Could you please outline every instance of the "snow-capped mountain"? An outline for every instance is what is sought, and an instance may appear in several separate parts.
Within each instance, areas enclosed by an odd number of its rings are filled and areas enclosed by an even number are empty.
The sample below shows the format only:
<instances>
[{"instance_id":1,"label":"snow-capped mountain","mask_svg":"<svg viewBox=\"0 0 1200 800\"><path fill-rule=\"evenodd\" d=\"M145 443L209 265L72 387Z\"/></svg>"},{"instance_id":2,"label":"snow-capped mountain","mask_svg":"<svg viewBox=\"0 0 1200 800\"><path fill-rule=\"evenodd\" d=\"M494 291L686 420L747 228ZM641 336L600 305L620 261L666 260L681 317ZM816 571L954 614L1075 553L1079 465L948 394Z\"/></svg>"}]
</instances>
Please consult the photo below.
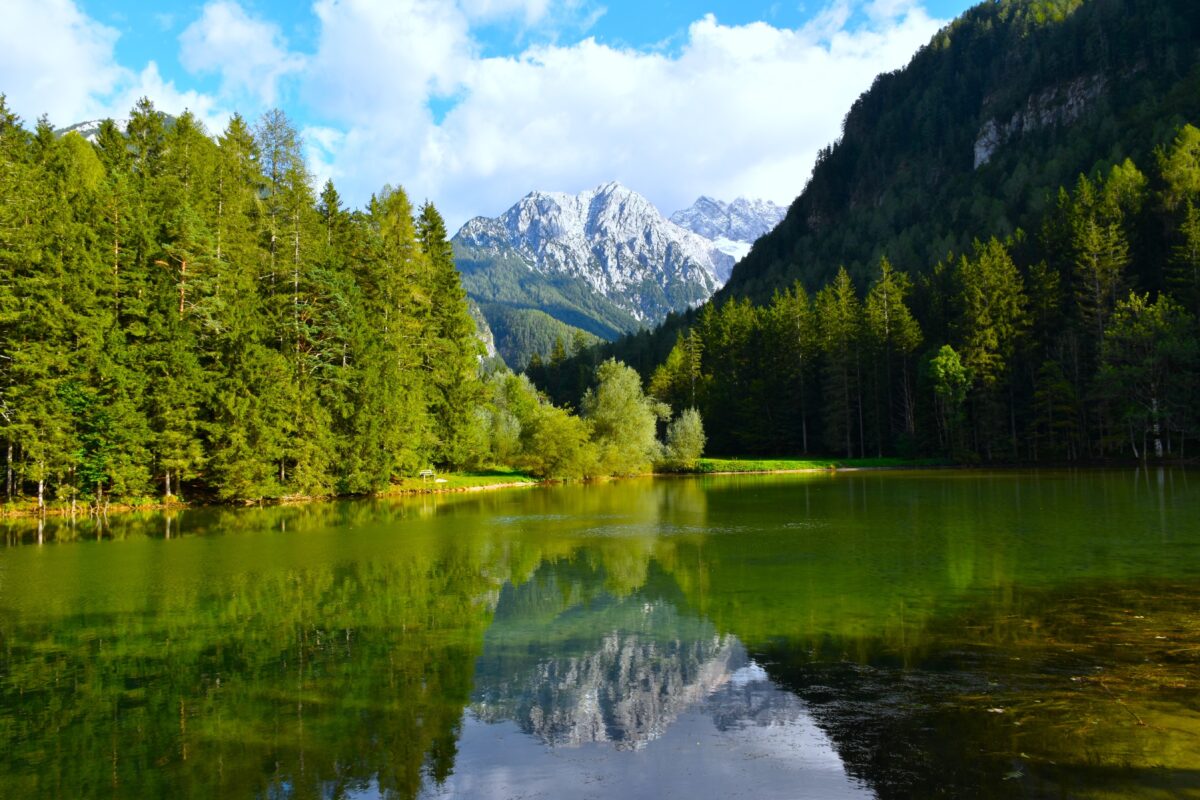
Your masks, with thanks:
<instances>
[{"instance_id":1,"label":"snow-capped mountain","mask_svg":"<svg viewBox=\"0 0 1200 800\"><path fill-rule=\"evenodd\" d=\"M463 285L494 332L496 348L510 365L519 370L536 351L546 356L556 340L577 341L576 328L607 340L661 322L671 311L682 311L705 301L728 280L735 262L748 252L753 241L776 224L786 211L770 202L739 199L727 204L706 197L673 217L683 225L665 218L647 198L615 182L578 194L533 191L497 218L477 217L467 222L452 240Z\"/></svg>"},{"instance_id":2,"label":"snow-capped mountain","mask_svg":"<svg viewBox=\"0 0 1200 800\"><path fill-rule=\"evenodd\" d=\"M467 222L453 239L457 253L476 262L488 259L517 259L530 270L546 276L574 277L642 324L654 324L671 311L678 311L706 300L727 278L735 261L711 241L669 222L645 197L615 182L576 195L554 192L532 192L496 219L477 217Z\"/></svg>"},{"instance_id":3,"label":"snow-capped mountain","mask_svg":"<svg viewBox=\"0 0 1200 800\"><path fill-rule=\"evenodd\" d=\"M748 253L753 242L779 224L786 214L787 209L770 201L738 198L728 203L702 195L690 208L678 211L671 215L670 221L681 227L711 240L724 252L739 260Z\"/></svg>"},{"instance_id":4,"label":"snow-capped mountain","mask_svg":"<svg viewBox=\"0 0 1200 800\"><path fill-rule=\"evenodd\" d=\"M60 136L73 132L77 133L90 143L96 144L98 140L98 135L104 119L97 119L76 123L68 127L57 130L55 133ZM129 120L127 119L114 119L114 122L119 130L123 132L126 130Z\"/></svg>"}]
</instances>

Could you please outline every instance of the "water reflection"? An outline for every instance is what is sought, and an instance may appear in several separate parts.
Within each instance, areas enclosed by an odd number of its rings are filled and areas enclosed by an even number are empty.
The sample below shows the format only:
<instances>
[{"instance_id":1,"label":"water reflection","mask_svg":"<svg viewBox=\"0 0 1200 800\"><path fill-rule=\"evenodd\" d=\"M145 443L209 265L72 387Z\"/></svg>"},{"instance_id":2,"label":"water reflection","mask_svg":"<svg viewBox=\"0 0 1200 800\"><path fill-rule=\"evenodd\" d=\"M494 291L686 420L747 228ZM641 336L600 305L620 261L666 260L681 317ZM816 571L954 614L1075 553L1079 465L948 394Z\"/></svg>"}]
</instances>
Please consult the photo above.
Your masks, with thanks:
<instances>
[{"instance_id":1,"label":"water reflection","mask_svg":"<svg viewBox=\"0 0 1200 800\"><path fill-rule=\"evenodd\" d=\"M602 569L561 562L544 565L527 583L503 589L475 671L475 687L453 774L440 785L426 789L428 796L513 797L621 796L631 798L737 796L752 786L754 797L870 797L865 785L848 777L836 749L796 694L779 688L734 635L719 633L709 621L684 613L672 602L669 578L653 565L642 589L623 597L608 593Z\"/></svg>"},{"instance_id":2,"label":"water reflection","mask_svg":"<svg viewBox=\"0 0 1200 800\"><path fill-rule=\"evenodd\" d=\"M567 566L549 565L520 587L506 586L484 641L483 654L477 662L471 711L480 722L513 721L526 733L551 746L606 742L620 749L637 749L660 737L682 712L727 683L731 674L748 663L745 652L732 636L719 634L707 620L684 616L666 599L641 592L623 597L591 592L585 600L568 605L562 600L574 594L563 589L571 580L595 587L604 586L603 575ZM532 607L544 610L536 619L525 612Z\"/></svg>"},{"instance_id":3,"label":"water reflection","mask_svg":"<svg viewBox=\"0 0 1200 800\"><path fill-rule=\"evenodd\" d=\"M700 796L1198 796L1200 783L1200 483L1167 474L947 473L644 481L485 495L182 513L7 524L0 556L0 795L4 797L91 796L321 797Z\"/></svg>"}]
</instances>

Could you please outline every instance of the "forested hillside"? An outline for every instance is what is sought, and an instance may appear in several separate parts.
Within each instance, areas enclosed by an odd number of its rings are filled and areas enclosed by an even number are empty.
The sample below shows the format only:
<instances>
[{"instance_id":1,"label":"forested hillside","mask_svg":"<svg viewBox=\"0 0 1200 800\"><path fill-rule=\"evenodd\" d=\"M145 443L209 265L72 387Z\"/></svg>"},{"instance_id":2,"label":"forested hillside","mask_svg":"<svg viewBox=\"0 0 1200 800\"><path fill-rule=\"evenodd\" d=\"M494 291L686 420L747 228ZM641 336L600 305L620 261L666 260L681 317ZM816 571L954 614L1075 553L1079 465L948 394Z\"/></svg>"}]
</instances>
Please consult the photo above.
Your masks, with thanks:
<instances>
[{"instance_id":1,"label":"forested hillside","mask_svg":"<svg viewBox=\"0 0 1200 800\"><path fill-rule=\"evenodd\" d=\"M1058 187L1072 185L1080 173L1093 174L1129 157L1144 167L1152 162L1154 149L1170 140L1180 125L1200 119L1200 6L1191 0L993 0L974 7L942 31L902 71L881 75L845 115L842 138L820 154L811 178L779 227L758 241L748 257L737 266L721 297L749 297L759 303L799 278L814 292L844 265L862 289L885 254L901 269L923 273L951 252L967 252L974 238L1007 237L1019 228L1032 231L1057 201Z\"/></svg>"},{"instance_id":2,"label":"forested hillside","mask_svg":"<svg viewBox=\"0 0 1200 800\"><path fill-rule=\"evenodd\" d=\"M942 32L901 72L880 77L846 116L843 138L821 155L812 178L780 227L759 241L715 301L650 333L631 337L534 374L563 403L587 386L592 361L613 354L639 366L659 398L698 405L716 451L863 454L949 453L965 459L1065 459L1180 454L1197 435L1197 313L1200 309L1200 132L1184 123L1200 119L1200 9L1182 0L1008 0L981 4Z\"/></svg>"},{"instance_id":3,"label":"forested hillside","mask_svg":"<svg viewBox=\"0 0 1200 800\"><path fill-rule=\"evenodd\" d=\"M479 351L441 217L430 204L415 212L401 189L384 188L362 213L344 210L332 185L314 197L296 130L280 112L269 113L253 128L237 116L215 141L187 113L166 129L163 116L143 100L123 132L107 121L93 146L76 133L57 138L44 120L31 133L0 103L0 342L2 385L0 434L5 446L6 494L77 501L176 493L189 484L228 499L370 491L385 486L392 476L433 464L457 465L469 459L468 421L481 393L476 375Z\"/></svg>"},{"instance_id":4,"label":"forested hillside","mask_svg":"<svg viewBox=\"0 0 1200 800\"><path fill-rule=\"evenodd\" d=\"M330 182L316 195L295 128L280 111L269 112L253 127L236 115L223 133L213 139L190 113L169 124L147 99L139 102L123 131L106 120L92 143L74 132L58 137L45 119L28 132L0 97L0 432L7 501L14 505L104 508L113 498L134 502L184 497L232 501L377 492L426 468L516 467L538 477L574 478L645 471L664 458L687 463L704 444L694 414L663 447L656 426L670 411L644 395L636 371L612 361L596 368L597 389L581 402L582 417L550 404L523 378L485 363L442 218L430 203L414 210L402 188L384 187L362 211L347 211ZM580 331L571 346L589 343Z\"/></svg>"}]
</instances>

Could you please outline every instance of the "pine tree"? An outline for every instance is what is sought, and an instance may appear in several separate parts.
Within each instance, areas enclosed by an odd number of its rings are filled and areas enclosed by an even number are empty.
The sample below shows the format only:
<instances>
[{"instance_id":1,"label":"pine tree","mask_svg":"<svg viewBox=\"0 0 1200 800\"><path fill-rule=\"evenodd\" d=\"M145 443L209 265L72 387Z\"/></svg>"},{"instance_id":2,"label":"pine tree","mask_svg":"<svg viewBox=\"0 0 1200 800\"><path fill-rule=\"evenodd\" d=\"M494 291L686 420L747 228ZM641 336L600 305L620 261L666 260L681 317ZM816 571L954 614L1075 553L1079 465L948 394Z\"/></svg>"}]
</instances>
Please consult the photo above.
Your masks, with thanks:
<instances>
[{"instance_id":1,"label":"pine tree","mask_svg":"<svg viewBox=\"0 0 1200 800\"><path fill-rule=\"evenodd\" d=\"M799 447L802 453L809 453L809 427L810 387L821 346L817 321L811 301L802 284L797 282L792 288L776 295L768 311L765 324L767 328L768 352L776 354L775 375L779 381L777 390L794 411L793 416L798 420L799 437L789 436Z\"/></svg>"},{"instance_id":2,"label":"pine tree","mask_svg":"<svg viewBox=\"0 0 1200 800\"><path fill-rule=\"evenodd\" d=\"M436 445L432 455L436 462L458 468L480 457L473 447L471 417L482 396L477 373L483 349L475 334L475 324L467 310L466 295L461 285L444 221L434 206L427 202L421 207L417 221L417 236L428 267L428 291L431 301L430 328L425 338L424 363L432 383L431 407Z\"/></svg>"},{"instance_id":3,"label":"pine tree","mask_svg":"<svg viewBox=\"0 0 1200 800\"><path fill-rule=\"evenodd\" d=\"M958 328L962 346L962 361L975 380L981 420L983 424L983 447L991 458L997 435L1003 424L1001 417L1004 400L1008 401L1010 435L1014 455L1018 447L1012 382L1013 362L1019 343L1027 328L1027 300L1022 279L1005 245L994 238L985 243L976 242L974 256L961 258L958 268L958 282L962 305Z\"/></svg>"},{"instance_id":4,"label":"pine tree","mask_svg":"<svg viewBox=\"0 0 1200 800\"><path fill-rule=\"evenodd\" d=\"M909 375L909 359L922 340L920 328L905 302L911 290L911 283L906 274L895 272L886 257L881 260L879 276L868 292L865 305L865 323L874 357L872 375L875 398L878 453L882 456L885 432L889 438L895 431L894 419L898 416L900 421L899 429L911 436L915 431L915 414L912 388ZM883 385L886 396L886 415L879 413L879 384Z\"/></svg>"},{"instance_id":5,"label":"pine tree","mask_svg":"<svg viewBox=\"0 0 1200 800\"><path fill-rule=\"evenodd\" d=\"M824 407L826 438L830 448L843 448L847 458L853 458L856 430L860 454L864 451L861 392L861 352L863 328L863 309L849 275L843 266L833 281L819 292L816 299L816 313L824 358Z\"/></svg>"}]
</instances>

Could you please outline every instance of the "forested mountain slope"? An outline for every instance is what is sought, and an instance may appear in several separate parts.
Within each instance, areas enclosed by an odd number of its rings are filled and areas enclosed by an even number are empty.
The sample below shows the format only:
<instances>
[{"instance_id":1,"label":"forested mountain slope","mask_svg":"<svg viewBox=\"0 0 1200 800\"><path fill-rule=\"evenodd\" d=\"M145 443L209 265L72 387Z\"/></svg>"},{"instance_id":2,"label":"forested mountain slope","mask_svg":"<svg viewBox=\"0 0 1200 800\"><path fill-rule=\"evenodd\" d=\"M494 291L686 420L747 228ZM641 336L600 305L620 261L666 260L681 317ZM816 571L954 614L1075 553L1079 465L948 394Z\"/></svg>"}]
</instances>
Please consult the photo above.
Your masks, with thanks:
<instances>
[{"instance_id":1,"label":"forested mountain slope","mask_svg":"<svg viewBox=\"0 0 1200 800\"><path fill-rule=\"evenodd\" d=\"M1017 227L1030 228L1055 201L1058 187L1072 184L1077 176L1126 158L1146 164L1153 149L1169 140L1180 124L1200 118L1200 5L1192 0L998 0L977 5L938 34L903 70L879 76L846 114L842 138L820 155L810 180L781 223L739 263L716 301L745 296L760 302L800 277L811 290L826 282L844 264L860 286L883 253L901 269L924 272L949 252L965 252L973 238L1010 235Z\"/></svg>"},{"instance_id":2,"label":"forested mountain slope","mask_svg":"<svg viewBox=\"0 0 1200 800\"><path fill-rule=\"evenodd\" d=\"M574 402L587 387L592 364L611 354L638 367L659 400L700 409L714 449L728 453L817 452L857 455L942 453L965 459L1035 460L1183 455L1200 433L1200 326L1200 128L1200 8L1182 0L1006 0L981 4L942 32L903 71L880 77L847 114L842 139L822 153L812 177L780 226L760 240L713 301L658 328L529 372L560 402Z\"/></svg>"}]
</instances>

